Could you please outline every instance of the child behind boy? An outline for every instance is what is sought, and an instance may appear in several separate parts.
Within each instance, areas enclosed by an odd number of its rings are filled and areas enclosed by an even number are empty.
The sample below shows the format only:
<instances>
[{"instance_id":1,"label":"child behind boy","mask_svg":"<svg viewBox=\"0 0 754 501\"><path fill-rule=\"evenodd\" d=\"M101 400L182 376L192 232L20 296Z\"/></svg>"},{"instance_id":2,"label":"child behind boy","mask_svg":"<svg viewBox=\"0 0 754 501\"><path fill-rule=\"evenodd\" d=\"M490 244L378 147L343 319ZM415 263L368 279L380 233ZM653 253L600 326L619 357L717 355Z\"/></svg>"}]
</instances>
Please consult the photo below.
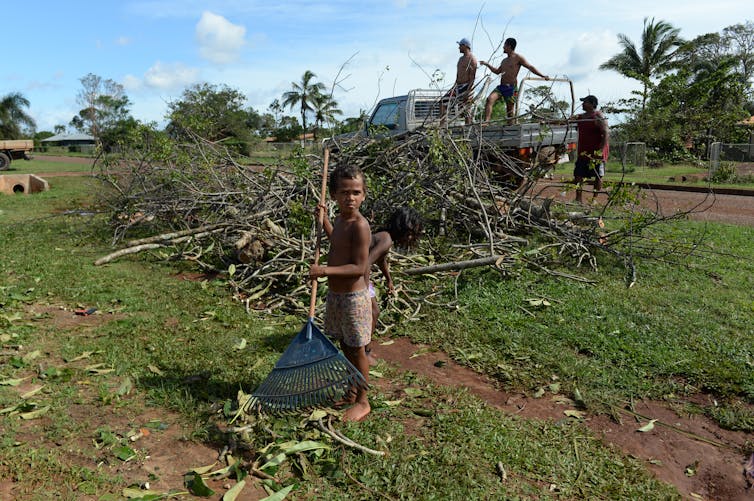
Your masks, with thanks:
<instances>
[{"instance_id":1,"label":"child behind boy","mask_svg":"<svg viewBox=\"0 0 754 501\"><path fill-rule=\"evenodd\" d=\"M366 197L366 187L364 175L357 167L339 166L331 175L329 182L329 193L338 205L339 213L332 225L327 221L324 227L330 241L330 249L326 266L313 265L310 270L310 278L327 277L329 290L327 296L325 326L325 332L339 341L346 357L361 373L368 383L369 365L365 350L371 339L371 300L367 287L370 226L359 210ZM356 392L354 403L344 414L344 421L361 421L370 413L371 409L365 389L359 388Z\"/></svg>"},{"instance_id":2,"label":"child behind boy","mask_svg":"<svg viewBox=\"0 0 754 501\"><path fill-rule=\"evenodd\" d=\"M376 291L369 277L372 265L376 263L385 278L388 293L394 293L394 285L390 271L388 258L390 250L394 244L398 247L411 248L415 246L422 232L423 223L417 211L408 207L400 207L391 216L385 228L375 233L371 237L368 260L369 268L365 277L370 292L372 308L372 334L375 331L380 313L380 309L376 296ZM370 364L374 362L371 354L372 346L371 340L365 349Z\"/></svg>"}]
</instances>

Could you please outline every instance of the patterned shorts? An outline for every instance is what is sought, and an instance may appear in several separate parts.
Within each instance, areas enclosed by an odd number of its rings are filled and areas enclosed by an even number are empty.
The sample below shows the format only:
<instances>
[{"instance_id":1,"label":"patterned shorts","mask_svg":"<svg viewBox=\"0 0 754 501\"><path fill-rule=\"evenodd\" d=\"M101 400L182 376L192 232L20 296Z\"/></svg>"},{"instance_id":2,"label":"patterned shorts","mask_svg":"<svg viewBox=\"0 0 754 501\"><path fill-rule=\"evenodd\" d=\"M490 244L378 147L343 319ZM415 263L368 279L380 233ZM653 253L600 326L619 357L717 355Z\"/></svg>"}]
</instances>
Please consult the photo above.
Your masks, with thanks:
<instances>
[{"instance_id":1,"label":"patterned shorts","mask_svg":"<svg viewBox=\"0 0 754 501\"><path fill-rule=\"evenodd\" d=\"M327 335L350 347L358 347L365 346L371 341L372 307L371 299L368 288L353 292L341 293L328 292L327 296L325 320L325 330Z\"/></svg>"}]
</instances>

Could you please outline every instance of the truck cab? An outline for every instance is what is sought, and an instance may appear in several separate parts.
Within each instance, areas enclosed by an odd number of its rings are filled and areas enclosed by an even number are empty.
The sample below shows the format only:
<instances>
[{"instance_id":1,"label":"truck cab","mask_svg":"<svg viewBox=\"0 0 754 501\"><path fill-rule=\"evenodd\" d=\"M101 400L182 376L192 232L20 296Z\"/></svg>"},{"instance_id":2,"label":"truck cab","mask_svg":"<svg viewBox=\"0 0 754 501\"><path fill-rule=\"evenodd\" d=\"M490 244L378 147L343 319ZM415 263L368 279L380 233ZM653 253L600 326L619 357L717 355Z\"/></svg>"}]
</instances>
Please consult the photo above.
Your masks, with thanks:
<instances>
[{"instance_id":1,"label":"truck cab","mask_svg":"<svg viewBox=\"0 0 754 501\"><path fill-rule=\"evenodd\" d=\"M439 122L441 100L445 93L441 90L429 89L415 89L404 95L381 99L365 124L365 134L370 135L375 133L392 135L413 130L421 126ZM459 113L454 113L451 109L449 113L451 117L450 125L461 125L465 122Z\"/></svg>"}]
</instances>

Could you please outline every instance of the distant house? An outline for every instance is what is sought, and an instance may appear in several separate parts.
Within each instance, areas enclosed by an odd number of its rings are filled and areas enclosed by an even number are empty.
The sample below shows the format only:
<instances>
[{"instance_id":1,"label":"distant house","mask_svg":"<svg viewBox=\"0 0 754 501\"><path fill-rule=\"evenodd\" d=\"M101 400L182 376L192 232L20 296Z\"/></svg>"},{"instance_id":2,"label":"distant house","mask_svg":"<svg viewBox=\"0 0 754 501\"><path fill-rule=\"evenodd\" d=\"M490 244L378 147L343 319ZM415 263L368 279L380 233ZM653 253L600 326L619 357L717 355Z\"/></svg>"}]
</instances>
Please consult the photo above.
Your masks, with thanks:
<instances>
[{"instance_id":1,"label":"distant house","mask_svg":"<svg viewBox=\"0 0 754 501\"><path fill-rule=\"evenodd\" d=\"M74 134L58 134L42 140L41 142L49 146L89 146L94 147L96 143L95 138L87 134L79 133Z\"/></svg>"},{"instance_id":2,"label":"distant house","mask_svg":"<svg viewBox=\"0 0 754 501\"><path fill-rule=\"evenodd\" d=\"M42 140L43 151L46 151L47 147L59 147L66 148L70 152L92 153L94 151L96 144L95 138L87 134L79 133L74 134L58 134Z\"/></svg>"}]
</instances>

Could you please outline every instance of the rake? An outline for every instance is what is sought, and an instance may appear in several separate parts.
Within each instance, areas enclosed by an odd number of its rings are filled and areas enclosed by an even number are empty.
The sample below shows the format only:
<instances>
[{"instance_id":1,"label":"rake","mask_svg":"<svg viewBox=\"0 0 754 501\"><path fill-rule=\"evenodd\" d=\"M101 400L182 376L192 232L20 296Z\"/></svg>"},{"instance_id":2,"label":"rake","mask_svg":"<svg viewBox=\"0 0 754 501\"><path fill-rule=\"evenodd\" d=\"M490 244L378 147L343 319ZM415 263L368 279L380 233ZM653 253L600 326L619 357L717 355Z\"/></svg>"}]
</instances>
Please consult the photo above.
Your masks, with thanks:
<instances>
[{"instance_id":1,"label":"rake","mask_svg":"<svg viewBox=\"0 0 754 501\"><path fill-rule=\"evenodd\" d=\"M308 318L306 324L290 343L267 377L252 394L249 405L274 413L291 412L301 408L318 407L335 401L360 388L367 389L367 383L363 376L319 329L314 322L317 288L317 279L312 281L312 290ZM317 223L317 235L314 261L314 265L319 264L321 236L324 214L320 211ZM326 194L329 148L324 150L324 161L320 204L324 203Z\"/></svg>"}]
</instances>

